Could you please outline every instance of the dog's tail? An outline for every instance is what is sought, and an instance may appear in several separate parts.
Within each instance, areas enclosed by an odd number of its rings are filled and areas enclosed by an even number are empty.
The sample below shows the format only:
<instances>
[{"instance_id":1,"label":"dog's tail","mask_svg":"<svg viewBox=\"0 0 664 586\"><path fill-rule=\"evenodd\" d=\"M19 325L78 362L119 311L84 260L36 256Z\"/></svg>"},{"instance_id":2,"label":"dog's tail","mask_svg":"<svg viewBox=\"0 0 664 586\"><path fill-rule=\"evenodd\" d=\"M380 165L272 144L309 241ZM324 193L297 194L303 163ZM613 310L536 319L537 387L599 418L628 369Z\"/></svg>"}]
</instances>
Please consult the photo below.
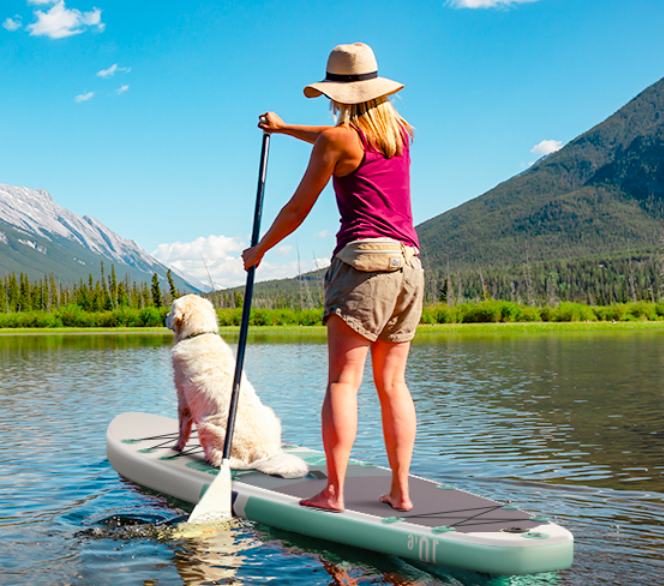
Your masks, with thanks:
<instances>
[{"instance_id":1,"label":"dog's tail","mask_svg":"<svg viewBox=\"0 0 664 586\"><path fill-rule=\"evenodd\" d=\"M304 460L294 454L290 454L281 451L270 457L252 462L252 468L269 475L276 475L285 478L299 478L305 476L308 472L308 466Z\"/></svg>"}]
</instances>

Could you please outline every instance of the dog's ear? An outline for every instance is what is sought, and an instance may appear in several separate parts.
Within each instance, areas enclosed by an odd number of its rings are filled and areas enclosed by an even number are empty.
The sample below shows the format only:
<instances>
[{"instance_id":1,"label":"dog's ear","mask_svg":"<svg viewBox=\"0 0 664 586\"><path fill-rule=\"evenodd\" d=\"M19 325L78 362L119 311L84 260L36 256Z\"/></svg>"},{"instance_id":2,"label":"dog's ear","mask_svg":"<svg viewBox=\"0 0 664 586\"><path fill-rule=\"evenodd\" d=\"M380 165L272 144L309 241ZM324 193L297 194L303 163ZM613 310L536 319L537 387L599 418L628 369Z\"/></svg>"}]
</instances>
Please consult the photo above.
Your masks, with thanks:
<instances>
[{"instance_id":1,"label":"dog's ear","mask_svg":"<svg viewBox=\"0 0 664 586\"><path fill-rule=\"evenodd\" d=\"M183 315L181 311L177 311L173 316L173 320L172 321L174 329L179 330L183 320Z\"/></svg>"},{"instance_id":2,"label":"dog's ear","mask_svg":"<svg viewBox=\"0 0 664 586\"><path fill-rule=\"evenodd\" d=\"M166 324L179 336L183 323L185 316L185 304L177 300L173 305L171 311L169 315L170 320L170 324Z\"/></svg>"},{"instance_id":3,"label":"dog's ear","mask_svg":"<svg viewBox=\"0 0 664 586\"><path fill-rule=\"evenodd\" d=\"M186 307L184 304L180 304L177 308L174 314L174 321L173 319L174 324L179 330L183 323L185 319L186 313Z\"/></svg>"}]
</instances>

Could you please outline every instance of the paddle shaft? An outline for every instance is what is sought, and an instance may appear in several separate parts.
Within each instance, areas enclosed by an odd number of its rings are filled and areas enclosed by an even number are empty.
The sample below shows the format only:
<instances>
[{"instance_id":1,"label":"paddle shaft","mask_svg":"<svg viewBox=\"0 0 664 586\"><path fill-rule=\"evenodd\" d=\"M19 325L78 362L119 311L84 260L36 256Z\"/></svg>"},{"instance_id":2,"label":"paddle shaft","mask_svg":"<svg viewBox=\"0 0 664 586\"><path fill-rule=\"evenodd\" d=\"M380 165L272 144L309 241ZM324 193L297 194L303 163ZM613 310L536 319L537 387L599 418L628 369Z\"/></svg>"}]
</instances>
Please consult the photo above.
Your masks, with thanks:
<instances>
[{"instance_id":1,"label":"paddle shaft","mask_svg":"<svg viewBox=\"0 0 664 586\"><path fill-rule=\"evenodd\" d=\"M236 363L224 445L222 458L227 461L230 456L238 401L249 325L255 273L256 266L252 266L247 272L247 276L236 359ZM259 240L263 201L268 159L270 137L269 133L264 133L262 144L257 193L251 242L252 247L256 245Z\"/></svg>"}]
</instances>

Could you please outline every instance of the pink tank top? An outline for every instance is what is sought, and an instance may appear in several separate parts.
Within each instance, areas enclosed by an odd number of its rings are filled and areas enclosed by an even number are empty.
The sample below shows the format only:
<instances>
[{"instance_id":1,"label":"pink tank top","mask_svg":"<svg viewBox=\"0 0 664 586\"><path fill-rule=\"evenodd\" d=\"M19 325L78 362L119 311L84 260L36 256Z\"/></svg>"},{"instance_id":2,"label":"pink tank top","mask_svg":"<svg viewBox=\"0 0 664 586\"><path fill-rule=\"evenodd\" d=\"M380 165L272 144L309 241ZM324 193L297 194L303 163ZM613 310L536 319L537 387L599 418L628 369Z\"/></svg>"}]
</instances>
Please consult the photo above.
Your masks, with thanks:
<instances>
[{"instance_id":1,"label":"pink tank top","mask_svg":"<svg viewBox=\"0 0 664 586\"><path fill-rule=\"evenodd\" d=\"M419 249L419 243L413 224L410 196L410 178L409 173L410 159L408 141L402 155L386 158L368 144L363 134L359 129L355 129L361 138L365 152L363 161L355 171L343 177L332 177L341 219L341 227L337 234L337 245L334 251L334 255L350 242L359 239L385 237L394 239Z\"/></svg>"}]
</instances>

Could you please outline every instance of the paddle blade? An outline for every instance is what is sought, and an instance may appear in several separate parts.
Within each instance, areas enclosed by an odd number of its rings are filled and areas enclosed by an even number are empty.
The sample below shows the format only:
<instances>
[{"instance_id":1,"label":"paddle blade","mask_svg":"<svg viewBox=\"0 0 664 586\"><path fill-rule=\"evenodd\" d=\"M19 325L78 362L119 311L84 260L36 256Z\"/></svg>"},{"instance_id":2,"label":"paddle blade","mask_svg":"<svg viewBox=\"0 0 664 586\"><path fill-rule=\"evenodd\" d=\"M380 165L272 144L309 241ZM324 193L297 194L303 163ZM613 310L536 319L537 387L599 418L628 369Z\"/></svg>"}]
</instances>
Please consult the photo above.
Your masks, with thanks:
<instances>
[{"instance_id":1,"label":"paddle blade","mask_svg":"<svg viewBox=\"0 0 664 586\"><path fill-rule=\"evenodd\" d=\"M188 523L194 523L207 522L214 519L232 518L232 491L231 470L227 459L224 459L218 474L206 491L188 519Z\"/></svg>"}]
</instances>

